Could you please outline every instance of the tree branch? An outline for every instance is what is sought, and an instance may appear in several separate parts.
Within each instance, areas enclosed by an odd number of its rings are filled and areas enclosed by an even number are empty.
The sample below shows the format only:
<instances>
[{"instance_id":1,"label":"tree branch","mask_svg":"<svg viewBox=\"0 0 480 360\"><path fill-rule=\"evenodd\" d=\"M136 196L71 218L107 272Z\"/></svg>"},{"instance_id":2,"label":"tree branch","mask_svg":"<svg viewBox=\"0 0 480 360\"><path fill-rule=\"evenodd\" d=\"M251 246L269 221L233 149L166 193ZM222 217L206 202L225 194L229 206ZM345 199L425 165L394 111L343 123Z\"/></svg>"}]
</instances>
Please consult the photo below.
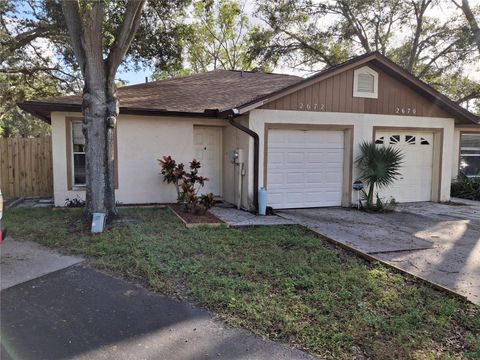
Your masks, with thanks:
<instances>
[{"instance_id":1,"label":"tree branch","mask_svg":"<svg viewBox=\"0 0 480 360\"><path fill-rule=\"evenodd\" d=\"M476 90L465 96L456 100L455 103L460 104L461 104L467 101L475 99L480 99L480 90Z\"/></svg>"},{"instance_id":2,"label":"tree branch","mask_svg":"<svg viewBox=\"0 0 480 360\"><path fill-rule=\"evenodd\" d=\"M473 37L480 53L480 28L478 23L469 4L468 0L462 0L462 4L457 3L456 1L452 0L453 3L462 10L473 33Z\"/></svg>"},{"instance_id":3,"label":"tree branch","mask_svg":"<svg viewBox=\"0 0 480 360\"><path fill-rule=\"evenodd\" d=\"M24 32L17 35L12 39L8 41L8 45L2 42L5 47L2 51L3 54L6 50L12 52L26 45L34 40L38 38L43 37L51 33L54 28L54 26L46 24L39 24L37 28L30 30Z\"/></svg>"},{"instance_id":4,"label":"tree branch","mask_svg":"<svg viewBox=\"0 0 480 360\"><path fill-rule=\"evenodd\" d=\"M416 20L416 28L410 51L407 67L408 72L409 70L411 73L417 60L419 55L419 46L420 38L423 32L423 24L425 12L432 0L422 0L420 4L418 4L413 0L411 2L414 9L415 16Z\"/></svg>"},{"instance_id":5,"label":"tree branch","mask_svg":"<svg viewBox=\"0 0 480 360\"><path fill-rule=\"evenodd\" d=\"M314 52L318 54L329 67L333 66L335 64L326 53L315 47L309 44L298 36L294 34L287 30L279 30L298 42L301 46Z\"/></svg>"},{"instance_id":6,"label":"tree branch","mask_svg":"<svg viewBox=\"0 0 480 360\"><path fill-rule=\"evenodd\" d=\"M458 41L455 41L449 45L441 51L435 56L424 66L422 70L417 76L421 78L425 75L433 64L440 58L444 56L456 45Z\"/></svg>"},{"instance_id":7,"label":"tree branch","mask_svg":"<svg viewBox=\"0 0 480 360\"><path fill-rule=\"evenodd\" d=\"M70 37L71 43L82 73L85 78L85 72L86 60L85 51L82 42L83 35L81 18L80 13L80 8L78 0L68 0L62 2L62 8Z\"/></svg>"},{"instance_id":8,"label":"tree branch","mask_svg":"<svg viewBox=\"0 0 480 360\"><path fill-rule=\"evenodd\" d=\"M129 0L126 7L125 18L122 24L119 28L115 40L115 42L110 51L107 58L108 74L109 79L113 78L126 53L127 52L140 24L140 19L146 0Z\"/></svg>"}]
</instances>

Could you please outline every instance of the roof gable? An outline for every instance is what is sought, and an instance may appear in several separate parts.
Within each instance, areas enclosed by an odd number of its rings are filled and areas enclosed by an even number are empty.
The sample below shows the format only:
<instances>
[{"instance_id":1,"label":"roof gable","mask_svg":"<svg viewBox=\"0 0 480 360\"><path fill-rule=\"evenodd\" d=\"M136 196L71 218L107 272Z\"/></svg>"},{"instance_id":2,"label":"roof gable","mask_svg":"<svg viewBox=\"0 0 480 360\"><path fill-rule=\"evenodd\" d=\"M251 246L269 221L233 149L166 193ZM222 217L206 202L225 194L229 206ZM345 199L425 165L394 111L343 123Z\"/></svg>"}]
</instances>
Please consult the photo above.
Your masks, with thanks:
<instances>
[{"instance_id":1,"label":"roof gable","mask_svg":"<svg viewBox=\"0 0 480 360\"><path fill-rule=\"evenodd\" d=\"M398 115L407 115L410 108L410 115L454 118L458 123L479 124L479 118L471 113L384 56L376 52L366 54L352 59L344 63L320 72L298 83L289 86L255 101L244 104L238 109L238 113L243 113L256 108L279 109L317 111L378 113ZM379 99L372 99L353 97L353 71L367 65L381 74L379 81ZM306 108L309 103L310 110ZM416 114L412 113L414 108Z\"/></svg>"},{"instance_id":2,"label":"roof gable","mask_svg":"<svg viewBox=\"0 0 480 360\"><path fill-rule=\"evenodd\" d=\"M351 68L323 80L319 80L296 91L265 104L260 108L279 110L290 110L332 112L363 113L376 114L422 116L451 118L453 116L436 104L431 102L401 81L392 77L384 71L371 63L367 63L368 67L378 73L378 94L376 98L360 97L354 97L354 73L357 68Z\"/></svg>"}]
</instances>

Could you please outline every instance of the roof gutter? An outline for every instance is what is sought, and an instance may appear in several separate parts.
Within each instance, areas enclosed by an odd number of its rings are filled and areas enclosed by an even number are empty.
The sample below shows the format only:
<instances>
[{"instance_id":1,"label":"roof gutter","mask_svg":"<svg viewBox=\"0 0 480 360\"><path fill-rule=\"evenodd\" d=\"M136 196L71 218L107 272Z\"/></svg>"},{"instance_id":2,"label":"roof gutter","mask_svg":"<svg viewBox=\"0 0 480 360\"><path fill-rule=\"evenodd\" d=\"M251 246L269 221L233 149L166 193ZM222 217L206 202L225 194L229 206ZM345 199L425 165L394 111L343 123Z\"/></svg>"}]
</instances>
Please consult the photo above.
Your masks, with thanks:
<instances>
[{"instance_id":1,"label":"roof gutter","mask_svg":"<svg viewBox=\"0 0 480 360\"><path fill-rule=\"evenodd\" d=\"M236 117L240 116L240 112L237 108L233 108L227 116L229 123L236 128L252 137L254 142L254 148L253 181L253 200L254 206L256 211L258 211L258 205L259 171L259 135L255 132L235 120Z\"/></svg>"}]
</instances>

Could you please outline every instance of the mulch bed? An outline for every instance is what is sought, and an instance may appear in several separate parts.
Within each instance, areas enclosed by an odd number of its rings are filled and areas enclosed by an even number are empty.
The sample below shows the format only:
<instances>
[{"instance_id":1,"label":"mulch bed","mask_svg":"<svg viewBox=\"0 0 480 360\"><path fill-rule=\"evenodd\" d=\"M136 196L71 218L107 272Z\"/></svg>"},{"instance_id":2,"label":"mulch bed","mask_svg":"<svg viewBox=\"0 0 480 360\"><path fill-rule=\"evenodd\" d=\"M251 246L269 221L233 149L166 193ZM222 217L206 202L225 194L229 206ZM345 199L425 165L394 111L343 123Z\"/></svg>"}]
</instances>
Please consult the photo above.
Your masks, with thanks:
<instances>
[{"instance_id":1,"label":"mulch bed","mask_svg":"<svg viewBox=\"0 0 480 360\"><path fill-rule=\"evenodd\" d=\"M188 227L193 227L202 225L213 226L218 226L225 223L217 217L208 211L203 214L194 214L183 211L183 206L178 204L172 204L168 206L185 224Z\"/></svg>"}]
</instances>

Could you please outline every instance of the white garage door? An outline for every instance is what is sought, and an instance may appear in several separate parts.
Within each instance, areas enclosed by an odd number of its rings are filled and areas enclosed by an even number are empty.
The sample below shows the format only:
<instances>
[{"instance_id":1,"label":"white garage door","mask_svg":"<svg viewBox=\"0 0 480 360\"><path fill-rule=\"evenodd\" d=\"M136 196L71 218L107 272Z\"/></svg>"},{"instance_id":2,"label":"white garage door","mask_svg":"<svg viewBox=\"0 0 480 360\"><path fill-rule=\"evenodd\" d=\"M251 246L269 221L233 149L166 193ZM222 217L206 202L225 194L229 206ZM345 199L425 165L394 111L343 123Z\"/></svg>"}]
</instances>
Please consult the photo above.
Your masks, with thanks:
<instances>
[{"instance_id":1,"label":"white garage door","mask_svg":"<svg viewBox=\"0 0 480 360\"><path fill-rule=\"evenodd\" d=\"M402 150L404 158L400 171L401 175L396 183L388 188L379 191L380 196L386 199L392 197L398 202L407 202L430 201L432 197L433 147L433 133L427 132L403 131L380 131L376 133L376 144L391 145Z\"/></svg>"},{"instance_id":2,"label":"white garage door","mask_svg":"<svg viewBox=\"0 0 480 360\"><path fill-rule=\"evenodd\" d=\"M286 208L298 208L332 206L340 206L342 198L344 131L288 130L273 129L268 131L267 187L268 195L267 205L277 209Z\"/></svg>"}]
</instances>

